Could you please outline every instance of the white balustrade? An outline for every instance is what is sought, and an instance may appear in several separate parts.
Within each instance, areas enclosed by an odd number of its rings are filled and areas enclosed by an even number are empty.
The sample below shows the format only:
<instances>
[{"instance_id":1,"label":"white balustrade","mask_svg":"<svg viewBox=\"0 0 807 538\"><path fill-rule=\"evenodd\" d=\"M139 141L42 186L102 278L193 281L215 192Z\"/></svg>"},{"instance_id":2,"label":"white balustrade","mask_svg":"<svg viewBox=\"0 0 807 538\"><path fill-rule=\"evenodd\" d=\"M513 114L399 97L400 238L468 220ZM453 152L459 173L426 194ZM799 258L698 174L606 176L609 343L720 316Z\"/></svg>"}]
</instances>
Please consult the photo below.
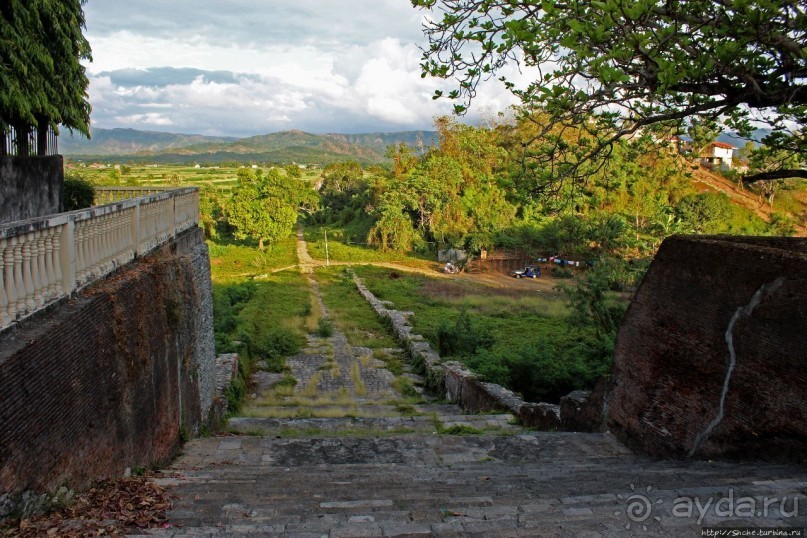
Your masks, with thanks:
<instances>
[{"instance_id":1,"label":"white balustrade","mask_svg":"<svg viewBox=\"0 0 807 538\"><path fill-rule=\"evenodd\" d=\"M199 194L196 188L172 189L98 189L96 200L118 200L109 204L88 209L0 225L0 331L58 299L71 295L90 283L108 274L137 257L146 254L183 231L199 224ZM123 194L131 197L124 200L117 198Z\"/></svg>"}]
</instances>

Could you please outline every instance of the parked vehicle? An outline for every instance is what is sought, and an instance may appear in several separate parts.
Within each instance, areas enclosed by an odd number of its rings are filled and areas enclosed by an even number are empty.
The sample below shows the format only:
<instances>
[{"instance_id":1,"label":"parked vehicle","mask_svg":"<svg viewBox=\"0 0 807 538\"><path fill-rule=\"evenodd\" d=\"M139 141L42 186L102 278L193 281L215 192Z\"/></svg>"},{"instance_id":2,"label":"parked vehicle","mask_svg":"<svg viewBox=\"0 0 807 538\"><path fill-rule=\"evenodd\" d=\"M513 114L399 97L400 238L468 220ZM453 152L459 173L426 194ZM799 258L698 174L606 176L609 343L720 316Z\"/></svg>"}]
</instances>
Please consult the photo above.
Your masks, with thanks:
<instances>
[{"instance_id":1,"label":"parked vehicle","mask_svg":"<svg viewBox=\"0 0 807 538\"><path fill-rule=\"evenodd\" d=\"M541 276L541 267L534 265L528 265L523 269L519 269L511 272L511 276L515 278L537 278Z\"/></svg>"}]
</instances>

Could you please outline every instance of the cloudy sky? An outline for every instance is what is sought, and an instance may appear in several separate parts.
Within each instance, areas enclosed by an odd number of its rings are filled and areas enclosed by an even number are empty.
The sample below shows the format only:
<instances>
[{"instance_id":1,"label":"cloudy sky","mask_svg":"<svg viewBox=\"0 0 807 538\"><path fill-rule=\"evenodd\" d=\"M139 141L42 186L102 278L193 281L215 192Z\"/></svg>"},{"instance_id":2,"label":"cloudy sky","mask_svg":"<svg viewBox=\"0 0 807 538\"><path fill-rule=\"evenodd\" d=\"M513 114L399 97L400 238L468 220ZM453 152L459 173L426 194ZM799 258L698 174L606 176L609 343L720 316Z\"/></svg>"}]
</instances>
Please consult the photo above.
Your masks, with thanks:
<instances>
[{"instance_id":1,"label":"cloudy sky","mask_svg":"<svg viewBox=\"0 0 807 538\"><path fill-rule=\"evenodd\" d=\"M421 28L424 12L413 8L408 0L206 0L89 0L84 6L87 23L85 34L93 49L93 62L88 64L93 127L129 127L137 129L213 135L246 136L296 128L315 133L334 132L347 133L431 129L434 116L450 113L451 104L445 100L432 101L431 94L444 83L419 77L420 46L425 43ZM495 80L483 86L466 121L473 122L507 108L514 98Z\"/></svg>"}]
</instances>

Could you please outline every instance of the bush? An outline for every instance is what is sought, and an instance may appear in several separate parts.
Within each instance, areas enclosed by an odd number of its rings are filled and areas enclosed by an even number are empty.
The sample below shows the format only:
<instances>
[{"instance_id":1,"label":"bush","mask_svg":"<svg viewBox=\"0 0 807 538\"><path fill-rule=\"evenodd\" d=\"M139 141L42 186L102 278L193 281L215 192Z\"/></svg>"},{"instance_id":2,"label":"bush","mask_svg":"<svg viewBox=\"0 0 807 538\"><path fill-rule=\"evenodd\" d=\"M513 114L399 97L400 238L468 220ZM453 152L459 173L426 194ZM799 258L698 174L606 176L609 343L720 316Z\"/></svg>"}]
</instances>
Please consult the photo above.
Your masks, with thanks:
<instances>
[{"instance_id":1,"label":"bush","mask_svg":"<svg viewBox=\"0 0 807 538\"><path fill-rule=\"evenodd\" d=\"M300 351L305 343L305 339L293 330L282 327L275 326L267 329L259 337L255 338L250 347L250 353L255 357L259 357L265 359L269 371L281 372L283 368L285 357L292 355Z\"/></svg>"},{"instance_id":2,"label":"bush","mask_svg":"<svg viewBox=\"0 0 807 538\"><path fill-rule=\"evenodd\" d=\"M247 281L242 283L224 286L220 285L214 286L214 331L217 353L226 353L239 351L238 346L231 345L233 340L244 342L248 345L251 339L249 335L242 330L234 339L232 335L238 325L236 317L253 296L256 290L255 282Z\"/></svg>"},{"instance_id":3,"label":"bush","mask_svg":"<svg viewBox=\"0 0 807 538\"><path fill-rule=\"evenodd\" d=\"M63 190L63 207L64 211L72 211L92 207L94 203L95 193L95 187L86 179L77 174L68 172L65 176Z\"/></svg>"},{"instance_id":4,"label":"bush","mask_svg":"<svg viewBox=\"0 0 807 538\"><path fill-rule=\"evenodd\" d=\"M558 348L550 342L539 341L526 345L517 352L481 350L467 360L467 364L485 381L502 385L522 395L525 400L536 402L548 402L557 403L561 397L574 390L592 386L597 379L609 371L611 362L611 353L607 350L599 351L597 339L588 337L585 333L579 333L579 344L568 347Z\"/></svg>"},{"instance_id":5,"label":"bush","mask_svg":"<svg viewBox=\"0 0 807 538\"><path fill-rule=\"evenodd\" d=\"M574 276L572 270L564 267L553 267L551 272L553 277L558 278L571 278Z\"/></svg>"},{"instance_id":6,"label":"bush","mask_svg":"<svg viewBox=\"0 0 807 538\"><path fill-rule=\"evenodd\" d=\"M318 325L317 334L322 337L326 338L332 336L334 332L334 327L332 322L327 318L322 317L318 321Z\"/></svg>"},{"instance_id":7,"label":"bush","mask_svg":"<svg viewBox=\"0 0 807 538\"><path fill-rule=\"evenodd\" d=\"M494 339L489 331L473 323L466 309L462 308L458 317L453 326L443 320L437 330L438 349L441 356L463 356L472 355L480 349L492 347Z\"/></svg>"}]
</instances>

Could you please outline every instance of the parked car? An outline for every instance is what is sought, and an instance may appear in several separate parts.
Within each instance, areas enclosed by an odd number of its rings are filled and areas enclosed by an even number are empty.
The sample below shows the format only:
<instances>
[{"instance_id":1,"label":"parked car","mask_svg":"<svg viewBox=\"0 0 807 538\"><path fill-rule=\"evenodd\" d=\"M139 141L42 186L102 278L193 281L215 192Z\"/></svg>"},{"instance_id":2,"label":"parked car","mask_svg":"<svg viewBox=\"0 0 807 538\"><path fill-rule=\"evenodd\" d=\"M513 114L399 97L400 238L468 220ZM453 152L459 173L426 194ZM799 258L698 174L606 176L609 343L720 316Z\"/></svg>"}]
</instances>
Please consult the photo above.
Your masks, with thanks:
<instances>
[{"instance_id":1,"label":"parked car","mask_svg":"<svg viewBox=\"0 0 807 538\"><path fill-rule=\"evenodd\" d=\"M541 270L539 266L533 265L528 265L523 269L514 270L511 274L514 278L537 278L541 276Z\"/></svg>"}]
</instances>

